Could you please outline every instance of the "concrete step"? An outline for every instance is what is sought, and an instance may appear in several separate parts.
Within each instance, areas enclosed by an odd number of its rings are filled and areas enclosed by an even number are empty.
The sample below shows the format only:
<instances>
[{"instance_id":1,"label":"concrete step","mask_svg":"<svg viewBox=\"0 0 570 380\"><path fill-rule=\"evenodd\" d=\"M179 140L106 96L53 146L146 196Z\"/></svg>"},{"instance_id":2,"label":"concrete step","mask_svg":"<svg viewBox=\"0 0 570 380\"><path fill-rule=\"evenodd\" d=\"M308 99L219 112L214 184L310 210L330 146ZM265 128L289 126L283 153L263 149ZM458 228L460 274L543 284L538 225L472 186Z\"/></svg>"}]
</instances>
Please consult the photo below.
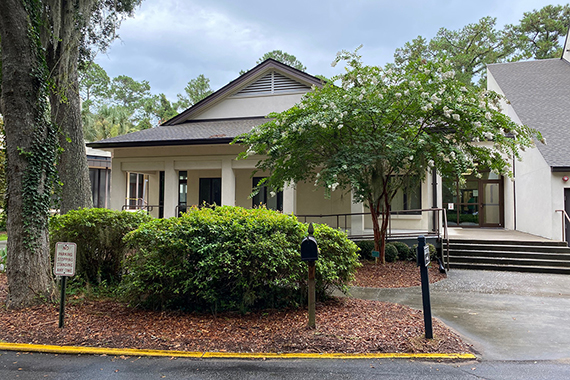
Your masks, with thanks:
<instances>
[{"instance_id":1,"label":"concrete step","mask_svg":"<svg viewBox=\"0 0 570 380\"><path fill-rule=\"evenodd\" d=\"M449 268L497 270L544 273L557 273L570 274L570 249L565 242L548 242L526 241L519 242L511 241L476 241L454 240L449 243Z\"/></svg>"},{"instance_id":2,"label":"concrete step","mask_svg":"<svg viewBox=\"0 0 570 380\"><path fill-rule=\"evenodd\" d=\"M570 260L542 259L533 257L523 258L499 257L463 256L454 256L450 259L450 263L476 264L495 265L529 266L540 267L540 266L549 267L565 267L570 268Z\"/></svg>"},{"instance_id":3,"label":"concrete step","mask_svg":"<svg viewBox=\"0 0 570 380\"><path fill-rule=\"evenodd\" d=\"M486 250L458 250L450 249L450 257L476 257L499 258L525 259L548 260L570 261L570 252L565 253L551 252L534 252L508 251Z\"/></svg>"},{"instance_id":4,"label":"concrete step","mask_svg":"<svg viewBox=\"0 0 570 380\"><path fill-rule=\"evenodd\" d=\"M510 245L488 244L477 244L457 243L449 244L450 251L485 251L508 252L533 252L566 253L570 254L570 248L556 245L544 245L540 246L534 245Z\"/></svg>"},{"instance_id":5,"label":"concrete step","mask_svg":"<svg viewBox=\"0 0 570 380\"><path fill-rule=\"evenodd\" d=\"M469 244L492 245L509 245L532 246L557 246L568 247L568 243L561 241L556 241L552 240L544 241L527 241L505 240L474 240L454 239L450 239L450 244Z\"/></svg>"},{"instance_id":6,"label":"concrete step","mask_svg":"<svg viewBox=\"0 0 570 380\"><path fill-rule=\"evenodd\" d=\"M457 263L450 262L450 269L463 269L482 270L505 271L527 272L536 273L564 274L570 275L570 268L563 267L529 266L507 265L479 264Z\"/></svg>"}]
</instances>

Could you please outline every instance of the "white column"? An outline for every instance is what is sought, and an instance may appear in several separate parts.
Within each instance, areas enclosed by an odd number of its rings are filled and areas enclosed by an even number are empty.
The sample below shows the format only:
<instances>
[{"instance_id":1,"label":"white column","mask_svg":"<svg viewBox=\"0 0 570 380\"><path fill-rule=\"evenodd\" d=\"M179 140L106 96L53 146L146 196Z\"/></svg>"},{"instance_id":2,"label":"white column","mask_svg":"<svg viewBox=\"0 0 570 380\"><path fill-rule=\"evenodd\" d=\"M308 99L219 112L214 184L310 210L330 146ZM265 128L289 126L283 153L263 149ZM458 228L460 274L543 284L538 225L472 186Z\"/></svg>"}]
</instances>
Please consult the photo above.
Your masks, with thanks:
<instances>
[{"instance_id":1,"label":"white column","mask_svg":"<svg viewBox=\"0 0 570 380\"><path fill-rule=\"evenodd\" d=\"M221 199L222 205L235 206L235 185L235 174L232 167L232 163L233 159L229 158L222 159L222 172L221 187L222 185Z\"/></svg>"},{"instance_id":2,"label":"white column","mask_svg":"<svg viewBox=\"0 0 570 380\"><path fill-rule=\"evenodd\" d=\"M289 183L283 190L283 214L296 214L296 188L294 183Z\"/></svg>"},{"instance_id":3,"label":"white column","mask_svg":"<svg viewBox=\"0 0 570 380\"><path fill-rule=\"evenodd\" d=\"M116 159L112 159L111 180L111 190L110 209L117 210L121 210L123 205L126 203L125 197L126 199L127 183L126 172L123 172L121 168L122 162Z\"/></svg>"},{"instance_id":4,"label":"white column","mask_svg":"<svg viewBox=\"0 0 570 380\"><path fill-rule=\"evenodd\" d=\"M351 213L355 214L356 213L363 213L360 215L355 215L351 216L351 220L350 235L356 236L364 234L364 205L362 202L354 203L354 195L352 192L351 195L352 200L351 207Z\"/></svg>"},{"instance_id":5,"label":"white column","mask_svg":"<svg viewBox=\"0 0 570 380\"><path fill-rule=\"evenodd\" d=\"M175 210L178 203L179 192L178 183L178 178L177 173L174 168L174 160L165 160L164 171L165 171L164 208L164 218L167 218L175 216Z\"/></svg>"}]
</instances>

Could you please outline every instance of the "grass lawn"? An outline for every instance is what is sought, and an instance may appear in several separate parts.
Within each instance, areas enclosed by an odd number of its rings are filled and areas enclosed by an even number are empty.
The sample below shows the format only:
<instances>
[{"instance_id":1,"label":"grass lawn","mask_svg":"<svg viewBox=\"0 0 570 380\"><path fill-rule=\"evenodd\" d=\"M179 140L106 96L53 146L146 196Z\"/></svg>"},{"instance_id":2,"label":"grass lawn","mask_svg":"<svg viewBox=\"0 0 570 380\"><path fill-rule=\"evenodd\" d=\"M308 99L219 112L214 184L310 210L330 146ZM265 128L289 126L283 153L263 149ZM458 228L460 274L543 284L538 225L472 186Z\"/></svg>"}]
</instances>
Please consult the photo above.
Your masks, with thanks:
<instances>
[{"instance_id":1,"label":"grass lawn","mask_svg":"<svg viewBox=\"0 0 570 380\"><path fill-rule=\"evenodd\" d=\"M7 238L7 233L3 232L0 232L0 241L6 241L8 237Z\"/></svg>"}]
</instances>

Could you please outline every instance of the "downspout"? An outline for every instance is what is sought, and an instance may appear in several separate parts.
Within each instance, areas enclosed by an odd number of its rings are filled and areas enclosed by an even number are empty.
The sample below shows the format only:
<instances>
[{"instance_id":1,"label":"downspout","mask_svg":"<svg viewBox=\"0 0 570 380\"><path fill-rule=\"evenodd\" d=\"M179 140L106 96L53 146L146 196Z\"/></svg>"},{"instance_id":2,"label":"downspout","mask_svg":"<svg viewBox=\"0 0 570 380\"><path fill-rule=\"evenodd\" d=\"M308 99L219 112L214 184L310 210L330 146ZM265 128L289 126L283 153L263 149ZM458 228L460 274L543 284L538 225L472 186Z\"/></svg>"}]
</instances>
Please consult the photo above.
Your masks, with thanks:
<instances>
[{"instance_id":1,"label":"downspout","mask_svg":"<svg viewBox=\"0 0 570 380\"><path fill-rule=\"evenodd\" d=\"M432 170L432 200L433 204L432 208L436 208L438 207L437 186L437 172L433 167ZM433 231L437 231L436 225L437 219L435 210L432 214L432 225Z\"/></svg>"},{"instance_id":2,"label":"downspout","mask_svg":"<svg viewBox=\"0 0 570 380\"><path fill-rule=\"evenodd\" d=\"M516 194L516 179L515 170L516 160L514 154L513 157L513 178L515 179L513 182L513 204L514 210L513 208L514 220L514 229L516 232L517 228L517 213Z\"/></svg>"}]
</instances>

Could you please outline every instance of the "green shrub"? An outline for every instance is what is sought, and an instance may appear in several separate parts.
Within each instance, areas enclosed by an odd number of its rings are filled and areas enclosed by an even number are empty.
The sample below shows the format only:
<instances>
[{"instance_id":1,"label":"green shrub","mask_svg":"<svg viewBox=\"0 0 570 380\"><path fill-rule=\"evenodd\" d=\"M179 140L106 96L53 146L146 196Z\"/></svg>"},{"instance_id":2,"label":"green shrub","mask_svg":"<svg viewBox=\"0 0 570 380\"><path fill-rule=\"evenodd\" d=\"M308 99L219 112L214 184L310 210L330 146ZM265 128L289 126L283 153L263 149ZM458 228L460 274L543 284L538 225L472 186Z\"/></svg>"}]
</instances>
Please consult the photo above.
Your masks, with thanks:
<instances>
[{"instance_id":1,"label":"green shrub","mask_svg":"<svg viewBox=\"0 0 570 380\"><path fill-rule=\"evenodd\" d=\"M359 253L360 259L365 260L369 260L373 259L372 254L373 249L374 251L374 241L372 240L363 240L361 241L357 241L356 244L360 249Z\"/></svg>"},{"instance_id":2,"label":"green shrub","mask_svg":"<svg viewBox=\"0 0 570 380\"><path fill-rule=\"evenodd\" d=\"M408 260L410 249L407 244L397 241L392 243L396 248L398 252L398 259L401 260Z\"/></svg>"},{"instance_id":3,"label":"green shrub","mask_svg":"<svg viewBox=\"0 0 570 380\"><path fill-rule=\"evenodd\" d=\"M398 258L398 251L396 247L393 243L387 243L385 247L385 261L388 262L395 262Z\"/></svg>"},{"instance_id":4,"label":"green shrub","mask_svg":"<svg viewBox=\"0 0 570 380\"><path fill-rule=\"evenodd\" d=\"M108 284L115 284L120 281L122 270L121 263L124 258L126 246L122 239L127 233L136 229L141 223L149 221L153 218L142 212L115 211L106 209L93 208L87 209L73 210L64 215L55 215L50 220L50 248L53 258L56 242L73 242L77 244L76 261L76 274L77 280L82 279L93 284L100 284L104 281Z\"/></svg>"},{"instance_id":5,"label":"green shrub","mask_svg":"<svg viewBox=\"0 0 570 380\"><path fill-rule=\"evenodd\" d=\"M134 252L125 261L128 274L124 277L123 286L125 296L129 303L151 308L177 308L189 310L239 310L244 312L253 308L293 306L305 301L306 295L307 265L300 260L300 243L307 234L307 226L301 223L294 217L262 208L252 209L225 206L214 208L191 208L179 218L159 219L144 224L124 238ZM333 285L345 289L359 263L356 245L347 239L346 235L327 226L316 225L314 234L320 249L319 259L316 263L316 284L318 296L323 296Z\"/></svg>"},{"instance_id":6,"label":"green shrub","mask_svg":"<svg viewBox=\"0 0 570 380\"><path fill-rule=\"evenodd\" d=\"M429 243L428 244L430 255L430 262L436 262L437 260L437 250L433 244ZM417 261L417 244L415 244L410 250L410 261Z\"/></svg>"},{"instance_id":7,"label":"green shrub","mask_svg":"<svg viewBox=\"0 0 570 380\"><path fill-rule=\"evenodd\" d=\"M5 272L6 270L6 266L7 250L8 249L4 248L0 250L0 272Z\"/></svg>"}]
</instances>

